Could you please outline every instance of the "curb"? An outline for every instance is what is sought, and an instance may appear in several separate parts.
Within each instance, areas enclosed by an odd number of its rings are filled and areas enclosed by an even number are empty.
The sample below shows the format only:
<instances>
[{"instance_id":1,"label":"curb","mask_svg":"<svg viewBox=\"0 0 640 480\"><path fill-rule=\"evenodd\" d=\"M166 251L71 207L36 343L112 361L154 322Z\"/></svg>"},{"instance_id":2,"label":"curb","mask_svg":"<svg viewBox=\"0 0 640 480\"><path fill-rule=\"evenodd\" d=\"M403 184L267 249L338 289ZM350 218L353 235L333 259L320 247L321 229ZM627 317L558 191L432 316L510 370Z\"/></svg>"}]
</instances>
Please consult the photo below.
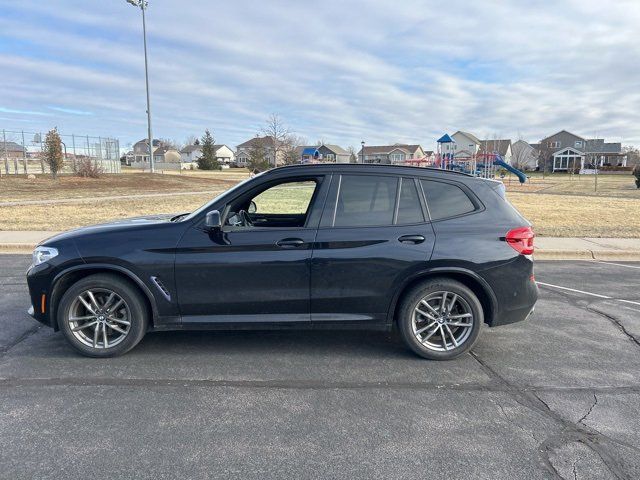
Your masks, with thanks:
<instances>
[{"instance_id":1,"label":"curb","mask_svg":"<svg viewBox=\"0 0 640 480\"><path fill-rule=\"evenodd\" d=\"M610 260L625 261L640 261L640 250L556 250L537 250L534 254L534 259L539 260L597 260L606 261Z\"/></svg>"},{"instance_id":2,"label":"curb","mask_svg":"<svg viewBox=\"0 0 640 480\"><path fill-rule=\"evenodd\" d=\"M0 254L31 254L33 250L36 246L36 244L20 243L9 243L5 244L0 244Z\"/></svg>"}]
</instances>

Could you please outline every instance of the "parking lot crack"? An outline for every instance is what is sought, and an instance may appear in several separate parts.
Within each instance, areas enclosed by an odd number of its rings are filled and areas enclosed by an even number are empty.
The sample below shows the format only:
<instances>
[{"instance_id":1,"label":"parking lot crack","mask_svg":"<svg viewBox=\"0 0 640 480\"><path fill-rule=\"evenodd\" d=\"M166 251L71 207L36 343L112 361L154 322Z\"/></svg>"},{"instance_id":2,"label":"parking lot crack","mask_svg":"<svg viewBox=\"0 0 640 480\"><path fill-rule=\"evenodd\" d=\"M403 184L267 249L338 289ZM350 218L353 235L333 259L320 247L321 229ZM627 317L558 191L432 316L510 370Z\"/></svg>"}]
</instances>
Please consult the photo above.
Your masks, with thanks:
<instances>
[{"instance_id":1,"label":"parking lot crack","mask_svg":"<svg viewBox=\"0 0 640 480\"><path fill-rule=\"evenodd\" d=\"M620 462L603 441L608 441L614 443L620 443L581 423L575 423L564 418L552 409L548 403L544 401L534 392L511 383L492 368L476 353L472 351L470 354L487 374L498 382L506 386L506 390L516 402L524 407L542 414L561 428L561 432L552 435L540 444L538 449L541 462L555 478L561 478L548 456L562 445L573 441L582 443L599 456L612 475L616 478L629 478L620 465Z\"/></svg>"},{"instance_id":2,"label":"parking lot crack","mask_svg":"<svg viewBox=\"0 0 640 480\"><path fill-rule=\"evenodd\" d=\"M640 340L627 330L625 326L616 318L589 305L586 308L586 310L599 315L607 319L614 325L630 340L637 346L640 347Z\"/></svg>"},{"instance_id":3,"label":"parking lot crack","mask_svg":"<svg viewBox=\"0 0 640 480\"><path fill-rule=\"evenodd\" d=\"M532 437L536 445L540 443L536 436L534 432L526 428L513 419L506 412L503 406L499 401L495 401L500 410L502 414L509 423L515 426Z\"/></svg>"},{"instance_id":4,"label":"parking lot crack","mask_svg":"<svg viewBox=\"0 0 640 480\"><path fill-rule=\"evenodd\" d=\"M42 326L40 323L27 330L20 335L12 341L6 345L0 347L0 358L7 354L10 350L34 334L39 331Z\"/></svg>"},{"instance_id":5,"label":"parking lot crack","mask_svg":"<svg viewBox=\"0 0 640 480\"><path fill-rule=\"evenodd\" d=\"M595 398L593 403L586 413L578 420L578 423L584 424L584 422L591 413L598 402L597 396L594 392L593 397Z\"/></svg>"}]
</instances>

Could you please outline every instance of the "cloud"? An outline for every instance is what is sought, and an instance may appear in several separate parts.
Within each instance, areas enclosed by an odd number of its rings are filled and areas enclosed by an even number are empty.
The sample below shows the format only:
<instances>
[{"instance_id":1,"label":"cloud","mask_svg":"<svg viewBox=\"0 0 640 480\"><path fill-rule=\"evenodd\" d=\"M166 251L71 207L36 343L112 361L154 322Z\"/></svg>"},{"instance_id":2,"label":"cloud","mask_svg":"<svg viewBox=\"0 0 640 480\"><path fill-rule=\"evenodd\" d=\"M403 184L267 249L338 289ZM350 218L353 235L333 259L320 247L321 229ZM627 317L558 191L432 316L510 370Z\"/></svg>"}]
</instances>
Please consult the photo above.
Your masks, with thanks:
<instances>
[{"instance_id":1,"label":"cloud","mask_svg":"<svg viewBox=\"0 0 640 480\"><path fill-rule=\"evenodd\" d=\"M5 113L21 115L36 115L38 116L47 115L47 113L36 111L27 110L15 109L0 107L0 112Z\"/></svg>"},{"instance_id":2,"label":"cloud","mask_svg":"<svg viewBox=\"0 0 640 480\"><path fill-rule=\"evenodd\" d=\"M320 138L345 146L403 141L420 143L429 149L443 132L464 129L483 136L523 137L533 141L563 128L584 135L621 137L625 143L640 143L640 82L637 72L640 56L637 27L640 22L640 5L636 0L604 3L594 0L469 2L461 0L438 1L326 0L319 4L308 2L239 0L215 4L204 0L181 2L154 0L147 13L152 110L155 135L179 140L210 127L219 142L235 145L259 131L269 113L276 112L298 133L313 141ZM42 117L41 129L51 128L53 120L64 133L118 136L123 146L146 136L146 113L140 13L122 1L88 4L77 0L62 0L53 5L33 0L18 2L0 0L0 70L12 74L0 76L0 92L6 118Z\"/></svg>"},{"instance_id":3,"label":"cloud","mask_svg":"<svg viewBox=\"0 0 640 480\"><path fill-rule=\"evenodd\" d=\"M61 107L55 106L47 106L48 109L63 113L68 113L66 114L85 116L89 115L93 115L93 112L68 108Z\"/></svg>"}]
</instances>

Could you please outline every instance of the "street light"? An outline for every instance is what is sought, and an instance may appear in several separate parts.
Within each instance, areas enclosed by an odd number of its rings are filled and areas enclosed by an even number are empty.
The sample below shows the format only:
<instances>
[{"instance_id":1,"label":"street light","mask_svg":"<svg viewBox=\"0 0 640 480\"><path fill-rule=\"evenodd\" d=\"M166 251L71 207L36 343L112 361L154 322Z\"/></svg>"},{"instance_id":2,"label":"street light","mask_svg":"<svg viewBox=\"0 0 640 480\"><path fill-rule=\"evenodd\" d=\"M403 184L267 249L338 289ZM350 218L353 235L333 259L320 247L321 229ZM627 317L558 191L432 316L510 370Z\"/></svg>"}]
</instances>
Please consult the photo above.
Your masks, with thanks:
<instances>
[{"instance_id":1,"label":"street light","mask_svg":"<svg viewBox=\"0 0 640 480\"><path fill-rule=\"evenodd\" d=\"M147 106L148 136L148 146L150 158L150 172L154 173L155 169L154 168L152 127L151 120L150 95L149 90L148 63L147 53L146 30L145 11L148 7L148 1L142 0L125 0L130 4L141 9L142 13L143 34L145 69L146 96Z\"/></svg>"},{"instance_id":2,"label":"street light","mask_svg":"<svg viewBox=\"0 0 640 480\"><path fill-rule=\"evenodd\" d=\"M361 147L362 145L361 154L361 159L362 157L361 163L365 164L364 163L364 159L365 157L364 153L365 141L361 141Z\"/></svg>"}]
</instances>

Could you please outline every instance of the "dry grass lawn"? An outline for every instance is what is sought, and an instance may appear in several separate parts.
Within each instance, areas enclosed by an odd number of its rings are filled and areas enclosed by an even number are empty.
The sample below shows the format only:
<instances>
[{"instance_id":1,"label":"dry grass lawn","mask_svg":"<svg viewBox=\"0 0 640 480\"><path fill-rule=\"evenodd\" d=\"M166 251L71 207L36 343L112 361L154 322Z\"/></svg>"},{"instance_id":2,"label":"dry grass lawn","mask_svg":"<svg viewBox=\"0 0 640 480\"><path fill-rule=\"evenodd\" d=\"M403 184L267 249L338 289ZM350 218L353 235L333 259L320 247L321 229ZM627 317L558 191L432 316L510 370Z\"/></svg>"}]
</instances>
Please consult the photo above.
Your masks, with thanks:
<instances>
[{"instance_id":1,"label":"dry grass lawn","mask_svg":"<svg viewBox=\"0 0 640 480\"><path fill-rule=\"evenodd\" d=\"M512 204L529 220L533 223L536 233L541 236L580 237L580 236L599 237L640 238L640 197L631 199L593 196L564 195L548 194L532 194L509 192L508 197Z\"/></svg>"},{"instance_id":2,"label":"dry grass lawn","mask_svg":"<svg viewBox=\"0 0 640 480\"><path fill-rule=\"evenodd\" d=\"M68 176L62 176L55 180L48 176L37 176L35 180L29 180L22 176L7 176L0 178L0 202L5 202L27 200L44 200L72 198L93 198L97 197L157 193L200 191L219 191L230 187L243 178L237 174L233 176L221 174L204 176L184 175L154 175L146 173L111 175L105 175L97 179ZM244 178L249 176L245 171Z\"/></svg>"},{"instance_id":3,"label":"dry grass lawn","mask_svg":"<svg viewBox=\"0 0 640 480\"><path fill-rule=\"evenodd\" d=\"M557 194L601 196L610 196L640 199L640 190L635 187L635 178L631 174L617 175L598 175L597 180L598 188L595 192L595 175L579 175L557 174L547 175L544 179L539 173L531 174L529 182L521 185L514 176L510 179L506 178L504 182L510 192L529 192Z\"/></svg>"},{"instance_id":4,"label":"dry grass lawn","mask_svg":"<svg viewBox=\"0 0 640 480\"><path fill-rule=\"evenodd\" d=\"M0 201L79 197L87 198L83 203L0 207L0 230L46 230L57 231L122 218L159 213L177 213L191 211L239 181L243 174L234 170L230 172L199 172L180 175L152 175L141 173L106 177L97 180L66 177L55 183L47 179L37 179L33 184L24 179L0 179ZM537 188L521 189L508 187L508 198L524 216L533 222L538 235L572 237L579 236L640 238L640 197L630 179L625 176L600 177L600 186L613 191L611 195L587 195L586 180L584 185L571 182L565 176L559 180L535 178L533 183ZM104 200L99 197L122 194L202 191L208 192L179 196L168 196L115 200ZM277 202L298 202L294 190L290 192L279 192ZM307 189L297 189L302 196Z\"/></svg>"}]
</instances>

